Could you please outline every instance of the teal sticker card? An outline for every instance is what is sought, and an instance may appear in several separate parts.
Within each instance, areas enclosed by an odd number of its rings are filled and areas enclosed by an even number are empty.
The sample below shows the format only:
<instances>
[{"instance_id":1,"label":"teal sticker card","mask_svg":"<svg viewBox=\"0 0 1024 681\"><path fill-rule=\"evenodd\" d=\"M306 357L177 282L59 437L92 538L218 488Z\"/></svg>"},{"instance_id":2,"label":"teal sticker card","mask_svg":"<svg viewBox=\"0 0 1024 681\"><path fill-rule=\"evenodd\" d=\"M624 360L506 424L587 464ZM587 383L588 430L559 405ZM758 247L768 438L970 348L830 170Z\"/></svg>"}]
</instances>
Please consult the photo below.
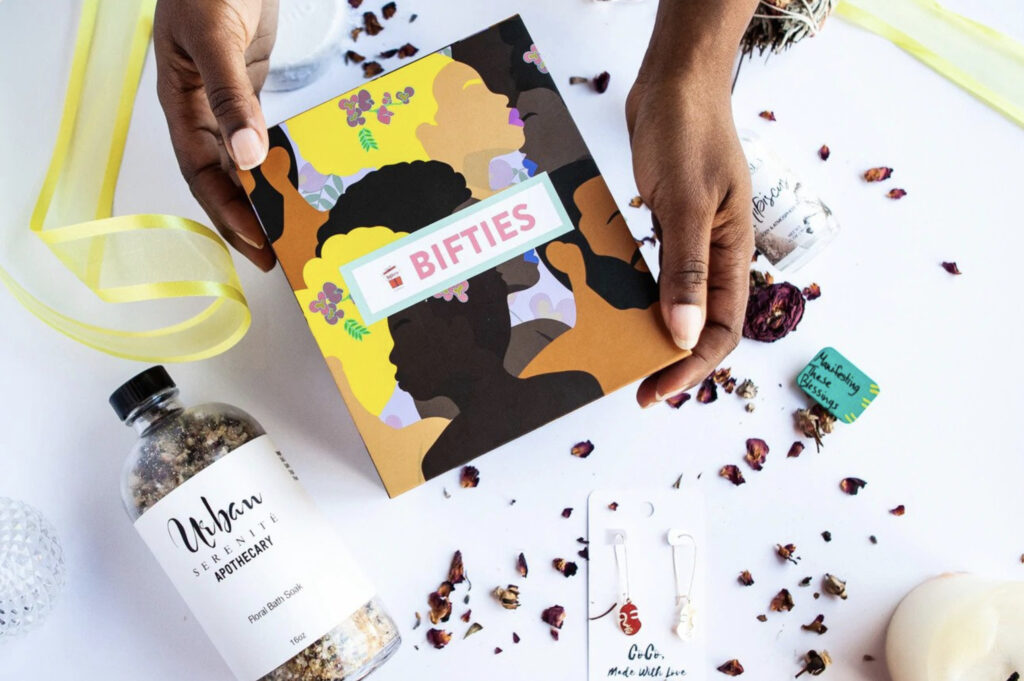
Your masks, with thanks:
<instances>
[{"instance_id":1,"label":"teal sticker card","mask_svg":"<svg viewBox=\"0 0 1024 681\"><path fill-rule=\"evenodd\" d=\"M832 347L827 347L819 351L816 355L804 368L797 377L797 385L822 406L839 419L850 424L859 417L880 392L879 386L844 356Z\"/></svg>"}]
</instances>

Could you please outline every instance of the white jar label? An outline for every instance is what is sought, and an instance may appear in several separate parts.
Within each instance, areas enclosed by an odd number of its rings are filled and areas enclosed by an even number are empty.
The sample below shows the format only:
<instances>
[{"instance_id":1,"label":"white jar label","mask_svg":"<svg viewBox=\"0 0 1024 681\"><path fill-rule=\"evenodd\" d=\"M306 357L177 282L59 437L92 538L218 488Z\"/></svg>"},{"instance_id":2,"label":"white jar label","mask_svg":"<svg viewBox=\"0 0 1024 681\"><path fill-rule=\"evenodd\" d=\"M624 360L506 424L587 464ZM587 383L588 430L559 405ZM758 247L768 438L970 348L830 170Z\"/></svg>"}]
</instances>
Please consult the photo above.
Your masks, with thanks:
<instances>
[{"instance_id":1,"label":"white jar label","mask_svg":"<svg viewBox=\"0 0 1024 681\"><path fill-rule=\"evenodd\" d=\"M318 510L268 436L260 436L226 455L165 496L135 522L135 527L237 678L243 681L255 681L287 661L345 620L374 596L374 591L325 516Z\"/></svg>"}]
</instances>

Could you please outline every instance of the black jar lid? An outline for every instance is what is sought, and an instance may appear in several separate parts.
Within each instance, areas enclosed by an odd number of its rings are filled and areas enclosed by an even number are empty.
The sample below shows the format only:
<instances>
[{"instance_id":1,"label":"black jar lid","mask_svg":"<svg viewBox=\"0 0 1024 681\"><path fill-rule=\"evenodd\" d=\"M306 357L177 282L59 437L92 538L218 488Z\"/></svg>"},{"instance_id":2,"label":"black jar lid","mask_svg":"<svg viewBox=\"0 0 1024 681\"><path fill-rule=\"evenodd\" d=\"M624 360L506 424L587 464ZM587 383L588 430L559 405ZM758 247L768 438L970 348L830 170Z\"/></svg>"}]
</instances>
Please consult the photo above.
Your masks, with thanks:
<instances>
[{"instance_id":1,"label":"black jar lid","mask_svg":"<svg viewBox=\"0 0 1024 681\"><path fill-rule=\"evenodd\" d=\"M137 375L118 388L109 398L109 402L120 420L124 421L136 408L160 392L176 387L176 385L164 367L158 365L150 368Z\"/></svg>"}]
</instances>

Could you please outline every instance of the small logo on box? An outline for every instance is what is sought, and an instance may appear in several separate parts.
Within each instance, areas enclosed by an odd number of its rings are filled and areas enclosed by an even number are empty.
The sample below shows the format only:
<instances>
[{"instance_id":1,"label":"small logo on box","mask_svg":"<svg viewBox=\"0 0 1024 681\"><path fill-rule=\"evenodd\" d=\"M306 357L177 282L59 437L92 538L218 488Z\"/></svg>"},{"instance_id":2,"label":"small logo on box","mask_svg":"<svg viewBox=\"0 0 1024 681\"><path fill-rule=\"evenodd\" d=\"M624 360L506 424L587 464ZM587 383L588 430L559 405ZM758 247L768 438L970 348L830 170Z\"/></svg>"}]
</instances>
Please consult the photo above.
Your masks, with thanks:
<instances>
[{"instance_id":1,"label":"small logo on box","mask_svg":"<svg viewBox=\"0 0 1024 681\"><path fill-rule=\"evenodd\" d=\"M396 266L389 266L382 274L382 275L388 283L391 288L396 290L402 288L404 284L401 272Z\"/></svg>"}]
</instances>

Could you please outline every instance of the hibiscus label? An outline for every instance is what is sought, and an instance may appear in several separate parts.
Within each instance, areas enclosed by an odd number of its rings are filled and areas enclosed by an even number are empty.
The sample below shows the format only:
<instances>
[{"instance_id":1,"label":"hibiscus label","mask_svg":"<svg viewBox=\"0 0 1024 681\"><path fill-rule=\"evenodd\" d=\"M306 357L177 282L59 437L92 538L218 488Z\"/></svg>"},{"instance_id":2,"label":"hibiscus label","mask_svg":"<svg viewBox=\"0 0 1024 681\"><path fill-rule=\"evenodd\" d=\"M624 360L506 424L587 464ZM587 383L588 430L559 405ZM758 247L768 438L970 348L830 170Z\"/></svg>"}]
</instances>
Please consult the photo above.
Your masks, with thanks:
<instances>
[{"instance_id":1,"label":"hibiscus label","mask_svg":"<svg viewBox=\"0 0 1024 681\"><path fill-rule=\"evenodd\" d=\"M820 351L805 367L798 376L797 385L833 415L847 423L855 421L873 401L880 391L879 386L863 372L845 357L832 347L826 347Z\"/></svg>"},{"instance_id":2,"label":"hibiscus label","mask_svg":"<svg viewBox=\"0 0 1024 681\"><path fill-rule=\"evenodd\" d=\"M431 296L462 300L469 294L467 280L573 229L573 225L547 174L541 173L452 215L431 224L339 268L355 304L367 326Z\"/></svg>"}]
</instances>

